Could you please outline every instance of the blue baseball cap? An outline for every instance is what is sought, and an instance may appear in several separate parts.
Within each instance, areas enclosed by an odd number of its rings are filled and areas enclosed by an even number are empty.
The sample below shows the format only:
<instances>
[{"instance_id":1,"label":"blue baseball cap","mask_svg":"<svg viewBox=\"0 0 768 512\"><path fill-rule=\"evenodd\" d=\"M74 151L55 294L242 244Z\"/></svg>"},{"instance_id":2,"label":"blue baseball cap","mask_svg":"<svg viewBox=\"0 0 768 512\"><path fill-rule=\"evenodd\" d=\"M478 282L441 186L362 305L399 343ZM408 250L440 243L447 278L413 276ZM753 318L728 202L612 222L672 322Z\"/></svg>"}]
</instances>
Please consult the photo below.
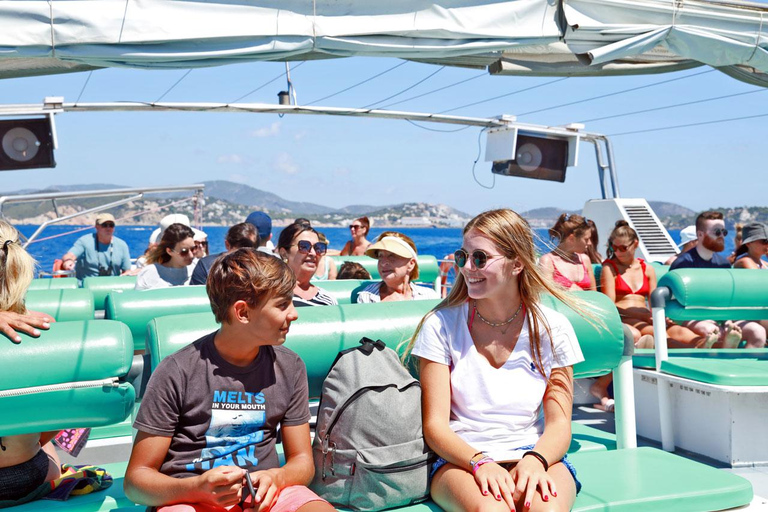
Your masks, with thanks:
<instances>
[{"instance_id":1,"label":"blue baseball cap","mask_svg":"<svg viewBox=\"0 0 768 512\"><path fill-rule=\"evenodd\" d=\"M245 222L249 223L256 227L258 232L259 237L261 240L265 240L272 234L272 219L267 213L260 211L254 211L246 218Z\"/></svg>"}]
</instances>

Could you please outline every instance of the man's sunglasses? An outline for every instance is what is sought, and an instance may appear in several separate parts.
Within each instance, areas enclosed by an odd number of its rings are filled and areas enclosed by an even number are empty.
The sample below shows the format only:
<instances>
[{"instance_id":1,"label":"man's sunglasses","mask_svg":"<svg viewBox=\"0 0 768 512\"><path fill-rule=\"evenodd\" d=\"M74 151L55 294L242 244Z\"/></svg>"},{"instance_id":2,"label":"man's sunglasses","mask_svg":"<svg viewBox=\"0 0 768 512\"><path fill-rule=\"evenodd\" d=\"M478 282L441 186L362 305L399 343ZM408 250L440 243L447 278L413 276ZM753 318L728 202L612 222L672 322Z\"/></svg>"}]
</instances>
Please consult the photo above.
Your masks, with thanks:
<instances>
[{"instance_id":1,"label":"man's sunglasses","mask_svg":"<svg viewBox=\"0 0 768 512\"><path fill-rule=\"evenodd\" d=\"M502 257L501 255L490 255L482 250L478 249L473 251L471 255L474 266L478 269L483 269L486 265L488 261L495 258ZM454 252L454 261L459 268L463 268L466 265L470 255L465 249L460 249Z\"/></svg>"},{"instance_id":2,"label":"man's sunglasses","mask_svg":"<svg viewBox=\"0 0 768 512\"><path fill-rule=\"evenodd\" d=\"M101 226L105 228L113 228L115 227L115 223L111 222L106 222L101 224Z\"/></svg>"},{"instance_id":3,"label":"man's sunglasses","mask_svg":"<svg viewBox=\"0 0 768 512\"><path fill-rule=\"evenodd\" d=\"M728 230L723 228L716 228L709 233L714 234L715 237L723 236L724 237L728 235Z\"/></svg>"},{"instance_id":4,"label":"man's sunglasses","mask_svg":"<svg viewBox=\"0 0 768 512\"><path fill-rule=\"evenodd\" d=\"M327 251L327 244L322 242L318 242L314 244L306 240L302 240L297 243L298 251L304 254L308 254L313 247L317 255L324 255Z\"/></svg>"}]
</instances>

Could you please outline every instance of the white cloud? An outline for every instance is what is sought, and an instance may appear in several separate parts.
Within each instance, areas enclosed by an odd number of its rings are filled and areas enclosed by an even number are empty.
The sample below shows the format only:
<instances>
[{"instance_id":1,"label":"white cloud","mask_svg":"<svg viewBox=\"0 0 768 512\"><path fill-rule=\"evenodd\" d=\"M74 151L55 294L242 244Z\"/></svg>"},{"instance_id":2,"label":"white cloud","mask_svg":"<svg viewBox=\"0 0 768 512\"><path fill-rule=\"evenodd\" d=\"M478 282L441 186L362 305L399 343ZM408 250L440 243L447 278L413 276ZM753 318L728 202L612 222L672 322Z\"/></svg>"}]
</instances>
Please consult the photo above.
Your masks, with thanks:
<instances>
[{"instance_id":1,"label":"white cloud","mask_svg":"<svg viewBox=\"0 0 768 512\"><path fill-rule=\"evenodd\" d=\"M273 165L275 169L285 174L292 175L296 175L299 171L299 167L293 159L290 154L286 153L280 153L277 157Z\"/></svg>"},{"instance_id":2,"label":"white cloud","mask_svg":"<svg viewBox=\"0 0 768 512\"><path fill-rule=\"evenodd\" d=\"M273 123L269 126L260 128L249 133L251 136L259 138L269 137L276 136L280 134L281 127L281 123L278 121Z\"/></svg>"},{"instance_id":3,"label":"white cloud","mask_svg":"<svg viewBox=\"0 0 768 512\"><path fill-rule=\"evenodd\" d=\"M239 165L244 163L245 159L242 155L236 154L229 154L225 155L220 155L217 159L217 163L226 163Z\"/></svg>"}]
</instances>

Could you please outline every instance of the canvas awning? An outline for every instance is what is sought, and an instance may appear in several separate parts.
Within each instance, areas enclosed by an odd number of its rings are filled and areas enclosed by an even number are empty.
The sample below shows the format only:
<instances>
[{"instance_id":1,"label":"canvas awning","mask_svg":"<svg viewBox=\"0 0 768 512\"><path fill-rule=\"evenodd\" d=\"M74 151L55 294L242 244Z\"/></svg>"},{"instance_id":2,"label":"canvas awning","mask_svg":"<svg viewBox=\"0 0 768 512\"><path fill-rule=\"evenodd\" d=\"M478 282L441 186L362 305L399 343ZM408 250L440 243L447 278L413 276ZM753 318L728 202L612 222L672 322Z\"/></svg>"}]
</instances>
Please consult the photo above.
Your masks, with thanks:
<instances>
[{"instance_id":1,"label":"canvas awning","mask_svg":"<svg viewBox=\"0 0 768 512\"><path fill-rule=\"evenodd\" d=\"M761 4L691 0L424 0L221 0L215 1L166 0L17 0L0 2L0 78L87 70L101 67L190 68L259 60L276 61L358 56L392 57L457 66L488 67L491 72L504 75L593 75L655 73L688 68L703 64L713 66L739 79L764 86L768 85L768 7Z\"/></svg>"}]
</instances>

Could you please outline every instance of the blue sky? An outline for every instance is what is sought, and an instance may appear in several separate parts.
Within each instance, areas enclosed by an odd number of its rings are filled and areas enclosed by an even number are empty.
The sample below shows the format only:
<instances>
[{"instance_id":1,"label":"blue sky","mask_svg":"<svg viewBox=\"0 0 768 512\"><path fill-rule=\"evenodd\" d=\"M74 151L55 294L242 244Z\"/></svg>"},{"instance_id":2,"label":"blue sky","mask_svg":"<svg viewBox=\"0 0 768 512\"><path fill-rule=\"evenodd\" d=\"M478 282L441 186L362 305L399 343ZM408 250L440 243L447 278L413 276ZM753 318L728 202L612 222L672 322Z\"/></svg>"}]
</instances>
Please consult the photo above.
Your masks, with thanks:
<instances>
[{"instance_id":1,"label":"blue sky","mask_svg":"<svg viewBox=\"0 0 768 512\"><path fill-rule=\"evenodd\" d=\"M350 204L382 205L416 201L441 202L472 214L491 207L506 206L522 211L547 205L576 209L599 194L593 147L582 143L579 167L569 169L565 184L496 176L493 190L480 187L472 177L472 165L478 153L479 127L443 133L422 129L404 121L232 113L66 113L55 117L59 140L56 169L0 172L0 192L58 184L111 183L128 186L178 185L216 179L238 181L295 201L307 201L338 207ZM456 115L491 116L542 111L518 117L521 122L558 125L740 93L755 92L716 101L585 123L588 131L613 134L768 113L768 91L736 80L705 66L679 73L630 77L570 78L552 83L554 78L495 77L481 71L446 67L420 85L384 103L389 104L476 76L474 80L390 108L426 112L438 112L535 86L541 87L451 112ZM612 137L623 196L675 202L696 210L716 206L765 205L765 137L768 116L744 120ZM83 91L88 73L0 81L0 98L3 103L39 103L46 96L64 96L65 101L82 101L156 101L187 72L108 69L94 72ZM162 99L166 101L233 101L285 71L284 64L260 62L194 70ZM343 89L399 64L393 59L351 58L293 64L292 78L302 105ZM408 62L372 81L322 102L328 106L362 107L392 96L438 70L437 66ZM241 101L274 103L286 82L281 78ZM494 183L489 164L480 159L474 172L485 186ZM563 107L552 107L641 86L651 87ZM456 130L449 125L423 125L434 130ZM678 77L687 77L660 85L649 86Z\"/></svg>"}]
</instances>

